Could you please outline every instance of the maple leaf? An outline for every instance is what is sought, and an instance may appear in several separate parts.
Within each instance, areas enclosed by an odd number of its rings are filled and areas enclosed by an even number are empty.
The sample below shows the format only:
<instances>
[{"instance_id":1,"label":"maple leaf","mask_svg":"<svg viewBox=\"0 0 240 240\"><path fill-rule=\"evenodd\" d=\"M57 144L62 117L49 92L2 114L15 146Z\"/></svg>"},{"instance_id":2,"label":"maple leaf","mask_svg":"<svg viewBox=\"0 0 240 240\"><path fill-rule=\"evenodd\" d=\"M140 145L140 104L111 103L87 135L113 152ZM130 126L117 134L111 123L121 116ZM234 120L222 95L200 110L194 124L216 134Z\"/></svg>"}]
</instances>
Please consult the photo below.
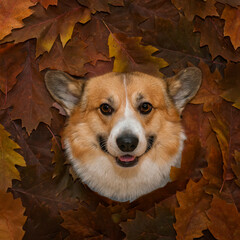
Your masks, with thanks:
<instances>
[{"instance_id":1,"label":"maple leaf","mask_svg":"<svg viewBox=\"0 0 240 240\"><path fill-rule=\"evenodd\" d=\"M213 133L211 133L208 137L207 141L206 142L206 160L207 158L208 165L207 167L203 169L202 173L205 179L209 181L209 185L216 187L219 191L222 185L222 178L223 174L222 163L221 150L220 152L219 144L217 141L216 135Z\"/></svg>"},{"instance_id":2,"label":"maple leaf","mask_svg":"<svg viewBox=\"0 0 240 240\"><path fill-rule=\"evenodd\" d=\"M104 0L100 1L96 0L76 0L82 5L88 7L91 11L91 13L95 14L96 12L97 11L110 12L110 10L108 4L110 4L114 6L124 6L124 4L123 0Z\"/></svg>"},{"instance_id":3,"label":"maple leaf","mask_svg":"<svg viewBox=\"0 0 240 240\"><path fill-rule=\"evenodd\" d=\"M54 152L54 156L52 160L52 163L55 164L53 176L52 176L53 178L57 176L61 175L61 174L64 170L65 157L60 144L60 141L54 136L52 139L52 147L51 151Z\"/></svg>"},{"instance_id":4,"label":"maple leaf","mask_svg":"<svg viewBox=\"0 0 240 240\"><path fill-rule=\"evenodd\" d=\"M68 239L74 240L81 239L89 239L93 238L100 239L104 238L115 239L122 239L122 234L118 225L113 222L112 215L110 209L100 205L97 207L96 211L91 211L84 207L80 205L76 211L69 211L61 212L61 216L63 217L64 221L61 225L71 233Z\"/></svg>"},{"instance_id":5,"label":"maple leaf","mask_svg":"<svg viewBox=\"0 0 240 240\"><path fill-rule=\"evenodd\" d=\"M12 179L19 179L19 173L15 167L15 165L24 166L25 166L25 162L22 156L13 150L19 148L18 144L17 144L9 138L10 134L6 131L2 125L0 124L0 159L1 165L0 176L0 190L4 191L8 190L6 189L11 186L11 183Z\"/></svg>"},{"instance_id":6,"label":"maple leaf","mask_svg":"<svg viewBox=\"0 0 240 240\"><path fill-rule=\"evenodd\" d=\"M184 13L188 20L191 21L193 20L195 15L197 15L201 17L201 18L205 18L207 16L218 16L215 5L215 0L202 1L194 0L183 0L185 1L179 0L172 0L173 4L181 11L182 9Z\"/></svg>"},{"instance_id":7,"label":"maple leaf","mask_svg":"<svg viewBox=\"0 0 240 240\"><path fill-rule=\"evenodd\" d=\"M203 78L201 87L200 88L196 95L191 102L191 103L196 104L203 104L203 110L206 112L212 111L216 106L221 104L222 103L222 99L220 95L221 95L222 91L219 89L218 84L221 80L222 79L221 75L217 69L214 73L211 73L209 68L207 64L206 64L201 61L199 64L199 68L201 69L202 73L202 78Z\"/></svg>"},{"instance_id":8,"label":"maple leaf","mask_svg":"<svg viewBox=\"0 0 240 240\"><path fill-rule=\"evenodd\" d=\"M200 38L198 33L193 33L193 23L188 21L187 21L186 17L181 16L179 22L175 23L169 20L164 19L159 17L152 22L144 22L140 25L141 29L144 33L142 42L146 44L150 44L158 48L159 52L155 55L164 59L169 63L169 67L163 69L164 73L167 72L170 76L174 74L176 69L181 69L187 66L189 62L193 63L194 65L198 65L199 59L210 60L209 55L205 48L200 48Z\"/></svg>"},{"instance_id":9,"label":"maple leaf","mask_svg":"<svg viewBox=\"0 0 240 240\"><path fill-rule=\"evenodd\" d=\"M218 2L225 4L227 4L233 7L238 7L240 4L240 0L218 0Z\"/></svg>"},{"instance_id":10,"label":"maple leaf","mask_svg":"<svg viewBox=\"0 0 240 240\"><path fill-rule=\"evenodd\" d=\"M228 60L235 61L235 62L240 61L240 50L239 48L236 52L235 50L231 43L230 39L228 37L224 37L223 26L224 28L224 20L221 19L216 17L206 17L205 20L199 19L201 18L196 18L195 25L195 32L200 32L201 34L201 40L200 45L201 47L207 45L211 54L213 59L220 55L224 58Z\"/></svg>"},{"instance_id":11,"label":"maple leaf","mask_svg":"<svg viewBox=\"0 0 240 240\"><path fill-rule=\"evenodd\" d=\"M224 101L220 107L221 108L216 108L213 112L216 117L209 118L210 123L215 133L219 143L222 155L224 165L223 166L224 172L223 177L224 181L228 180L232 180L234 176L233 175L231 167L231 164L234 163L233 154L236 149L240 149L240 145L239 141L240 133L239 131L240 127L239 117L240 115L240 111L228 105L231 105Z\"/></svg>"},{"instance_id":12,"label":"maple leaf","mask_svg":"<svg viewBox=\"0 0 240 240\"><path fill-rule=\"evenodd\" d=\"M234 155L236 163L237 164L232 164L232 168L234 173L237 177L237 180L235 180L236 184L240 187L240 153L239 151L235 151Z\"/></svg>"},{"instance_id":13,"label":"maple leaf","mask_svg":"<svg viewBox=\"0 0 240 240\"><path fill-rule=\"evenodd\" d=\"M27 217L23 216L25 210L22 206L21 201L20 199L16 199L14 200L10 193L6 193L0 190L0 236L1 240L20 240L23 238L24 232L22 227L23 227L25 220L26 222L26 218Z\"/></svg>"},{"instance_id":14,"label":"maple leaf","mask_svg":"<svg viewBox=\"0 0 240 240\"><path fill-rule=\"evenodd\" d=\"M185 143L185 146L182 154L181 167L182 168L173 167L171 168L170 177L172 181L174 181L184 179L188 179L192 176L196 177L196 176L200 175L195 172L200 170L196 168L199 164L199 163L203 161L204 157L199 141L197 138L190 138L192 139L188 139Z\"/></svg>"},{"instance_id":15,"label":"maple leaf","mask_svg":"<svg viewBox=\"0 0 240 240\"><path fill-rule=\"evenodd\" d=\"M239 109L240 109L240 85L238 77L240 73L239 69L239 64L233 63L228 63L226 68L225 69L224 74L224 78L222 82L221 83L221 88L225 89L224 90L220 97L222 97L226 100L232 102L234 102L233 106Z\"/></svg>"},{"instance_id":16,"label":"maple leaf","mask_svg":"<svg viewBox=\"0 0 240 240\"><path fill-rule=\"evenodd\" d=\"M2 39L9 34L10 34L12 29L16 28L20 28L24 26L22 19L23 19L31 15L33 11L28 8L34 5L30 0L17 0L19 1L11 0L6 1L4 0L0 0L0 23L1 29L0 36L0 40Z\"/></svg>"},{"instance_id":17,"label":"maple leaf","mask_svg":"<svg viewBox=\"0 0 240 240\"><path fill-rule=\"evenodd\" d=\"M50 208L49 208L43 204L39 204L39 205L32 201L29 201L27 211L29 214L28 218L24 226L25 232L26 230L24 237L25 240L55 240L59 239L60 240L65 239L68 234L66 230L60 225L63 221L60 215L58 214L53 213Z\"/></svg>"},{"instance_id":18,"label":"maple leaf","mask_svg":"<svg viewBox=\"0 0 240 240\"><path fill-rule=\"evenodd\" d=\"M8 93L7 107L13 106L13 110L11 113L11 119L22 119L22 123L24 127L26 127L28 133L37 128L39 122L44 122L50 124L51 119L51 115L50 108L53 102L45 86L44 82L43 77L39 72L38 65L35 59L35 45L32 41L24 43L24 47L28 54L25 62L23 71L18 76L18 81L13 90ZM16 99L16 95L19 97Z\"/></svg>"},{"instance_id":19,"label":"maple leaf","mask_svg":"<svg viewBox=\"0 0 240 240\"><path fill-rule=\"evenodd\" d=\"M120 224L122 228L126 235L126 239L130 240L134 240L136 239L140 240L151 239L157 239L161 240L162 239L167 240L165 239L174 240L175 238L175 232L173 226L174 218L169 210L165 208L161 207L158 207L156 204L155 208L155 212L154 217L145 213L146 212L136 211L136 218L132 220L129 220Z\"/></svg>"},{"instance_id":20,"label":"maple leaf","mask_svg":"<svg viewBox=\"0 0 240 240\"><path fill-rule=\"evenodd\" d=\"M179 14L177 10L172 3L168 0L157 0L145 1L139 0L131 1L127 0L129 1L125 1L125 6L120 8L120 7L111 8L111 14L105 15L103 18L104 21L111 30L112 32L117 33L121 33L126 34L130 37L138 37L139 35L143 35L139 27L144 23L155 23L155 18L167 19L172 22L179 22Z\"/></svg>"},{"instance_id":21,"label":"maple leaf","mask_svg":"<svg viewBox=\"0 0 240 240\"><path fill-rule=\"evenodd\" d=\"M30 0L34 3L38 3L38 2L46 9L47 9L49 5L57 5L58 1L59 0Z\"/></svg>"},{"instance_id":22,"label":"maple leaf","mask_svg":"<svg viewBox=\"0 0 240 240\"><path fill-rule=\"evenodd\" d=\"M84 41L87 45L87 51L90 56L91 60L93 63L94 66L97 60L107 61L111 60L108 57L109 53L108 44L108 40L109 32L104 23L102 19L98 19L96 14L89 22L83 25L77 24L74 30L73 36ZM107 58L103 58L104 55Z\"/></svg>"},{"instance_id":23,"label":"maple leaf","mask_svg":"<svg viewBox=\"0 0 240 240\"><path fill-rule=\"evenodd\" d=\"M24 48L23 44L13 45L15 44L5 44L0 46L0 87L1 91L7 95L7 92L10 91L17 81L17 76L23 69L23 64L26 58L26 52Z\"/></svg>"},{"instance_id":24,"label":"maple leaf","mask_svg":"<svg viewBox=\"0 0 240 240\"><path fill-rule=\"evenodd\" d=\"M94 77L105 74L106 73L111 72L113 68L113 60L107 62L105 61L97 61L95 65L89 64L89 63L85 65L85 67L87 71L86 77L89 78Z\"/></svg>"},{"instance_id":25,"label":"maple leaf","mask_svg":"<svg viewBox=\"0 0 240 240\"><path fill-rule=\"evenodd\" d=\"M224 33L225 36L230 36L232 44L236 50L240 45L240 35L239 31L240 23L240 16L239 18L240 13L240 9L238 8L233 8L227 5L226 5L221 16L221 18L225 20Z\"/></svg>"},{"instance_id":26,"label":"maple leaf","mask_svg":"<svg viewBox=\"0 0 240 240\"><path fill-rule=\"evenodd\" d=\"M141 37L136 38L134 37L130 38L123 34L114 34L110 33L108 42L109 48L109 57L115 57L114 66L113 71L118 72L122 72L139 71L147 73L155 74L156 75L161 76L159 69L168 66L167 62L160 58L154 57L151 55L159 49L157 49L151 46L145 46L141 45Z\"/></svg>"},{"instance_id":27,"label":"maple leaf","mask_svg":"<svg viewBox=\"0 0 240 240\"><path fill-rule=\"evenodd\" d=\"M228 240L230 239L234 240L238 240L240 235L240 215L235 205L227 202L219 198L215 197L214 197L211 204L211 209L207 210L207 215L210 220L208 224L208 228L213 235L216 239L224 240Z\"/></svg>"},{"instance_id":28,"label":"maple leaf","mask_svg":"<svg viewBox=\"0 0 240 240\"><path fill-rule=\"evenodd\" d=\"M46 68L55 69L56 69L67 72L70 74L78 76L83 76L87 72L84 67L84 64L91 61L90 57L85 50L87 46L83 41L79 40L79 41L75 39L76 40L71 40L66 46L64 49L61 44L59 40L55 42L50 52L44 54L39 63L40 70L42 70Z\"/></svg>"},{"instance_id":29,"label":"maple leaf","mask_svg":"<svg viewBox=\"0 0 240 240\"><path fill-rule=\"evenodd\" d=\"M60 42L56 41L53 47L49 53L44 54L40 61L40 70L47 68L56 69L61 70L73 75L79 76L83 76L87 71L85 68L85 64L90 62L91 64L95 65L97 60L106 61L111 60L107 57L108 53L107 42L108 31L101 21L95 19L91 21L83 26L79 25L75 28L72 39L68 42L64 48L62 46Z\"/></svg>"},{"instance_id":30,"label":"maple leaf","mask_svg":"<svg viewBox=\"0 0 240 240\"><path fill-rule=\"evenodd\" d=\"M211 197L204 192L204 187L208 183L202 178L198 183L194 183L191 179L187 185L185 192L177 192L176 196L179 203L180 207L175 209L176 222L174 225L177 235L176 240L191 240L195 238L201 237L203 235L202 231L207 229L207 225L209 221L205 212L206 210L210 208Z\"/></svg>"},{"instance_id":31,"label":"maple leaf","mask_svg":"<svg viewBox=\"0 0 240 240\"><path fill-rule=\"evenodd\" d=\"M3 40L6 41L15 41L15 43L22 42L32 38L37 38L36 55L37 57L46 51L49 52L51 49L58 35L60 35L61 42L64 48L65 45L71 37L75 23L79 22L81 23L85 23L90 20L90 12L88 9L81 6L74 0L73 1L61 0L58 4L57 8L52 7L48 7L47 12L39 3L34 9L34 13L28 18L24 20L25 27L21 29L13 31L11 35Z\"/></svg>"}]
</instances>

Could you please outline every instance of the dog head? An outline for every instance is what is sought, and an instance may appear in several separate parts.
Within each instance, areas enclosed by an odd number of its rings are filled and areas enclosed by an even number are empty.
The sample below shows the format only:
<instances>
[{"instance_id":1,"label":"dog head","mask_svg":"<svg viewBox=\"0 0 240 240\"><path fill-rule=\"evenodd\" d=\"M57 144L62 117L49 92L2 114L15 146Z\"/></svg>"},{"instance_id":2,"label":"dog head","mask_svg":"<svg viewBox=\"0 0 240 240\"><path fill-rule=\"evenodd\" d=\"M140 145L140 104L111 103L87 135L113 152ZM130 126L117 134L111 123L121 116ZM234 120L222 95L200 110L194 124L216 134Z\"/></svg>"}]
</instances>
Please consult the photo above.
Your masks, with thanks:
<instances>
[{"instance_id":1,"label":"dog head","mask_svg":"<svg viewBox=\"0 0 240 240\"><path fill-rule=\"evenodd\" d=\"M91 189L105 196L118 201L134 200L140 196L165 185L169 180L170 166L179 166L185 137L181 124L180 115L185 105L196 93L201 83L201 71L193 66L183 70L173 77L165 79L157 78L140 72L126 73L110 73L84 81L75 79L65 73L58 71L48 71L45 76L46 86L56 101L60 103L69 115L68 123L64 131L63 138L67 155L77 174Z\"/></svg>"}]
</instances>

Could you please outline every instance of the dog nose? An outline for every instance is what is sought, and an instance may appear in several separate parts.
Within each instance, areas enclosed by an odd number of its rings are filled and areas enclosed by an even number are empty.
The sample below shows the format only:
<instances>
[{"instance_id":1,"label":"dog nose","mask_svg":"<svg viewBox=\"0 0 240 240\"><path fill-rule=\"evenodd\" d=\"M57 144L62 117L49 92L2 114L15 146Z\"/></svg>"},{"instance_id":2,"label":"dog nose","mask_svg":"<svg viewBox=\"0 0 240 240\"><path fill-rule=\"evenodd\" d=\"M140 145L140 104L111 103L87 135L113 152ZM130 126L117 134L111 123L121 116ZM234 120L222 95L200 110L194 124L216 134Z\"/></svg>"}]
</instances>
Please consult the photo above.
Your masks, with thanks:
<instances>
[{"instance_id":1,"label":"dog nose","mask_svg":"<svg viewBox=\"0 0 240 240\"><path fill-rule=\"evenodd\" d=\"M119 137L118 137L116 141L118 146L121 151L126 152L130 152L134 151L134 150L137 146L139 141L137 137L133 135L128 135L130 134L126 135L127 134L123 135Z\"/></svg>"}]
</instances>

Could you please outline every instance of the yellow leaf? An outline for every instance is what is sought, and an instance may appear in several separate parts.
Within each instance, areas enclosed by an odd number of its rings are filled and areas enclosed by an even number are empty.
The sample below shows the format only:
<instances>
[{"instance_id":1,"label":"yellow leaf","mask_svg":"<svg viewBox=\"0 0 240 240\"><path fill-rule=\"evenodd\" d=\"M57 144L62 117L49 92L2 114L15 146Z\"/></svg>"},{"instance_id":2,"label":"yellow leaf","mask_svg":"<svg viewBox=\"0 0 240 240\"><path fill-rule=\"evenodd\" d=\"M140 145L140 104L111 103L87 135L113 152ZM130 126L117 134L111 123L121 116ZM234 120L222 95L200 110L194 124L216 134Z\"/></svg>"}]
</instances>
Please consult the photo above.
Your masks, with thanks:
<instances>
[{"instance_id":1,"label":"yellow leaf","mask_svg":"<svg viewBox=\"0 0 240 240\"><path fill-rule=\"evenodd\" d=\"M4 191L8 190L6 189L11 186L11 183L12 179L18 179L20 178L18 170L14 167L16 166L14 165L25 166L25 162L22 156L15 151L13 150L19 148L19 145L9 138L10 134L6 131L2 125L0 125L0 190Z\"/></svg>"},{"instance_id":2,"label":"yellow leaf","mask_svg":"<svg viewBox=\"0 0 240 240\"><path fill-rule=\"evenodd\" d=\"M108 38L109 52L109 57L115 57L114 65L113 70L115 72L126 72L139 71L151 74L158 76L162 76L158 69L168 66L168 63L163 59L152 56L158 49L152 46L145 46L141 44L141 37L127 37L126 35L118 33L119 34L113 34L111 33Z\"/></svg>"},{"instance_id":3,"label":"yellow leaf","mask_svg":"<svg viewBox=\"0 0 240 240\"><path fill-rule=\"evenodd\" d=\"M3 240L19 240L23 238L24 232L22 228L26 220L26 216L23 216L25 210L23 207L20 199L16 199L14 200L11 194L3 192L0 189L0 239Z\"/></svg>"},{"instance_id":4,"label":"yellow leaf","mask_svg":"<svg viewBox=\"0 0 240 240\"><path fill-rule=\"evenodd\" d=\"M11 35L5 38L3 42L15 41L15 43L23 42L29 39L33 38L37 39L36 53L36 57L47 51L48 53L59 35L63 46L69 41L72 35L74 26L78 22L83 24L90 20L91 16L90 10L81 6L75 1L62 1L64 2L59 2L57 7L48 7L47 11L39 3L34 9L34 13L28 18L24 20L24 27L20 29L13 31Z\"/></svg>"}]
</instances>

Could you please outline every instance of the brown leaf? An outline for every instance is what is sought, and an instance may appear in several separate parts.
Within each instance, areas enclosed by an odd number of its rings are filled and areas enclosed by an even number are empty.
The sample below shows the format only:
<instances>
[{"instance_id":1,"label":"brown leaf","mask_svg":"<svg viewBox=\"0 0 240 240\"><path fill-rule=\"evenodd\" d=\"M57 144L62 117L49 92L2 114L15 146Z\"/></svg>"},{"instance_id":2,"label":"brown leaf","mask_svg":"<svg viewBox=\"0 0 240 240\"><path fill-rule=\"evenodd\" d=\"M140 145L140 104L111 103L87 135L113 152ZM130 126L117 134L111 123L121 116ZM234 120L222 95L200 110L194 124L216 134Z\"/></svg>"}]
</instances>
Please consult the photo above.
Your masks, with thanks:
<instances>
[{"instance_id":1,"label":"brown leaf","mask_svg":"<svg viewBox=\"0 0 240 240\"><path fill-rule=\"evenodd\" d=\"M240 149L240 145L239 141L240 137L240 111L228 105L231 105L226 102L223 102L220 108L213 109L214 117L209 118L210 123L215 133L219 143L222 154L223 160L224 166L223 164L224 173L223 177L224 181L233 179L233 175L231 165L234 161L233 156L235 150Z\"/></svg>"},{"instance_id":2,"label":"brown leaf","mask_svg":"<svg viewBox=\"0 0 240 240\"><path fill-rule=\"evenodd\" d=\"M13 106L13 109L11 113L11 119L21 119L24 127L26 127L28 133L37 128L37 127L40 122L44 122L50 124L51 119L51 115L50 108L53 102L45 86L44 82L43 77L39 72L38 65L35 59L35 45L32 41L24 43L24 48L27 52L28 55L24 64L24 69L18 77L18 81L13 90L9 92L7 102L7 107Z\"/></svg>"},{"instance_id":3,"label":"brown leaf","mask_svg":"<svg viewBox=\"0 0 240 240\"><path fill-rule=\"evenodd\" d=\"M161 17L157 18L152 22L144 22L140 25L141 29L144 33L142 42L152 45L159 49L159 53L155 55L164 59L169 63L169 67L162 69L167 72L170 76L174 74L175 70L179 70L187 67L189 62L190 62L197 66L199 62L199 59L210 60L209 55L205 48L200 48L200 38L199 33L193 33L193 23L188 21L185 16L181 16L179 22L175 23L167 19Z\"/></svg>"},{"instance_id":4,"label":"brown leaf","mask_svg":"<svg viewBox=\"0 0 240 240\"><path fill-rule=\"evenodd\" d=\"M204 152L202 152L201 146L199 141L196 137L194 138L189 139L185 142L185 146L182 154L181 167L182 168L173 167L171 168L170 177L172 181L173 181L192 178L194 179L198 179L201 174L199 170L199 164L203 169L204 165L202 164L204 157Z\"/></svg>"},{"instance_id":5,"label":"brown leaf","mask_svg":"<svg viewBox=\"0 0 240 240\"><path fill-rule=\"evenodd\" d=\"M13 45L15 44L3 44L5 45L0 45L0 87L1 91L7 95L7 92L11 90L16 83L17 81L17 76L23 69L23 64L26 58L26 52L24 48L23 44Z\"/></svg>"},{"instance_id":6,"label":"brown leaf","mask_svg":"<svg viewBox=\"0 0 240 240\"><path fill-rule=\"evenodd\" d=\"M225 4L227 4L233 7L238 7L240 4L240 0L216 0L219 2Z\"/></svg>"},{"instance_id":7,"label":"brown leaf","mask_svg":"<svg viewBox=\"0 0 240 240\"><path fill-rule=\"evenodd\" d=\"M108 4L110 4L114 6L124 6L124 4L123 0L100 0L102 1L94 0L76 0L82 5L87 7L92 11L90 12L94 14L98 11L101 12L110 12L110 10Z\"/></svg>"},{"instance_id":8,"label":"brown leaf","mask_svg":"<svg viewBox=\"0 0 240 240\"><path fill-rule=\"evenodd\" d=\"M234 156L236 163L231 165L233 166L232 167L233 171L237 178L235 181L238 186L240 187L240 152L238 151L236 151L234 152Z\"/></svg>"},{"instance_id":9,"label":"brown leaf","mask_svg":"<svg viewBox=\"0 0 240 240\"><path fill-rule=\"evenodd\" d=\"M234 204L230 204L219 198L215 197L214 197L212 202L211 205L211 209L207 211L207 215L210 220L209 224L208 222L208 227L210 231L216 239L223 240L227 240L231 239L234 240L238 240L240 235L240 215L237 210L236 206Z\"/></svg>"},{"instance_id":10,"label":"brown leaf","mask_svg":"<svg viewBox=\"0 0 240 240\"><path fill-rule=\"evenodd\" d=\"M191 240L195 238L201 237L203 235L202 231L207 229L207 225L209 221L205 212L206 210L210 208L211 197L205 193L203 188L208 183L202 178L198 183L194 183L191 179L186 188L186 192L178 192L177 197L180 207L175 209L176 223L173 225L177 233L176 240Z\"/></svg>"},{"instance_id":11,"label":"brown leaf","mask_svg":"<svg viewBox=\"0 0 240 240\"><path fill-rule=\"evenodd\" d=\"M14 150L19 148L18 144L17 144L12 140L9 138L10 134L6 131L2 125L0 123L0 161L1 165L0 172L0 191L6 191L10 186L11 188L12 179L19 179L19 173L15 167L15 165L24 166L25 166L25 162L22 156L15 151Z\"/></svg>"},{"instance_id":12,"label":"brown leaf","mask_svg":"<svg viewBox=\"0 0 240 240\"><path fill-rule=\"evenodd\" d=\"M240 35L239 31L240 23L240 8L233 8L227 5L226 5L222 14L221 18L225 20L224 33L225 36L230 36L232 44L236 50L240 45Z\"/></svg>"},{"instance_id":13,"label":"brown leaf","mask_svg":"<svg viewBox=\"0 0 240 240\"><path fill-rule=\"evenodd\" d=\"M136 218L132 220L129 220L126 222L121 223L120 225L122 229L126 235L126 239L130 240L134 240L136 239L140 240L151 239L157 239L161 240L162 239L167 240L165 239L174 240L175 238L175 232L173 226L174 218L169 210L165 208L161 207L158 207L156 204L154 211L154 216L152 216L146 213L147 212L136 211Z\"/></svg>"},{"instance_id":14,"label":"brown leaf","mask_svg":"<svg viewBox=\"0 0 240 240\"><path fill-rule=\"evenodd\" d=\"M30 0L34 3L35 3L39 2L45 9L47 9L49 5L57 5L58 1L59 0Z\"/></svg>"},{"instance_id":15,"label":"brown leaf","mask_svg":"<svg viewBox=\"0 0 240 240\"><path fill-rule=\"evenodd\" d=\"M111 61L108 57L108 53L107 42L108 32L106 28L101 21L94 19L88 23L84 25L79 25L75 28L72 39L68 42L64 48L61 45L60 41L56 41L53 47L49 53L44 54L40 61L40 70L47 68L56 69L61 70L73 75L79 76L83 76L87 71L84 64L89 63L95 65L97 61Z\"/></svg>"},{"instance_id":16,"label":"brown leaf","mask_svg":"<svg viewBox=\"0 0 240 240\"><path fill-rule=\"evenodd\" d=\"M6 41L15 41L15 43L22 42L32 38L37 38L36 55L37 57L46 51L49 52L59 34L63 48L69 40L71 38L74 26L78 22L85 23L90 20L90 12L88 9L81 6L74 0L73 1L61 0L58 4L58 8L52 7L48 7L47 11L39 4L34 8L34 12L31 17L24 20L25 27L21 29L13 31L11 35L3 40Z\"/></svg>"},{"instance_id":17,"label":"brown leaf","mask_svg":"<svg viewBox=\"0 0 240 240\"><path fill-rule=\"evenodd\" d=\"M133 38L135 37L130 38L123 34L114 34L110 33L108 42L109 48L109 57L115 57L114 66L113 71L118 72L124 72L139 71L159 76L163 75L159 71L159 69L168 66L167 62L161 58L153 57L152 54L158 50L151 46L147 46L141 45L141 38Z\"/></svg>"},{"instance_id":18,"label":"brown leaf","mask_svg":"<svg viewBox=\"0 0 240 240\"><path fill-rule=\"evenodd\" d=\"M53 156L52 162L54 165L54 169L53 176L51 177L56 178L54 177L61 175L64 170L65 157L63 152L62 149L60 141L54 136L52 139L52 149L51 149L54 153L54 158ZM65 167L66 169L66 166Z\"/></svg>"},{"instance_id":19,"label":"brown leaf","mask_svg":"<svg viewBox=\"0 0 240 240\"><path fill-rule=\"evenodd\" d=\"M239 109L240 109L240 84L238 76L239 76L240 72L240 64L238 63L228 63L224 71L224 78L222 82L221 81L221 86L224 90L222 94L220 95L226 100L232 102L234 102L233 106Z\"/></svg>"},{"instance_id":20,"label":"brown leaf","mask_svg":"<svg viewBox=\"0 0 240 240\"><path fill-rule=\"evenodd\" d=\"M85 67L88 73L86 75L87 78L94 77L105 74L106 73L111 72L113 68L113 58L112 60L108 62L104 61L97 61L95 66L89 63L85 65Z\"/></svg>"},{"instance_id":21,"label":"brown leaf","mask_svg":"<svg viewBox=\"0 0 240 240\"><path fill-rule=\"evenodd\" d=\"M240 61L240 50L239 48L236 52L235 50L231 43L230 39L228 37L224 37L223 29L224 25L224 20L221 19L216 17L206 17L206 19L204 20L197 18L195 22L195 33L196 31L201 33L201 41L200 46L203 46L208 45L208 47L213 59L220 55L224 58L228 60L235 61L235 62Z\"/></svg>"},{"instance_id":22,"label":"brown leaf","mask_svg":"<svg viewBox=\"0 0 240 240\"><path fill-rule=\"evenodd\" d=\"M59 213L55 214L56 213L52 213L51 208L49 208L44 204L38 204L34 202L29 201L28 203L28 207L27 211L29 211L30 212L27 220L24 226L25 231L24 240L56 240L60 240L65 239L68 234L66 230L61 227L62 218L61 217Z\"/></svg>"},{"instance_id":23,"label":"brown leaf","mask_svg":"<svg viewBox=\"0 0 240 240\"><path fill-rule=\"evenodd\" d=\"M179 0L172 0L173 3L179 11L183 10L184 13L188 20L191 21L193 20L195 15L197 15L204 19L207 16L218 16L215 5L216 1L214 0L203 1L193 0L183 0L185 1Z\"/></svg>"},{"instance_id":24,"label":"brown leaf","mask_svg":"<svg viewBox=\"0 0 240 240\"><path fill-rule=\"evenodd\" d=\"M39 64L40 70L46 69L44 68L56 69L67 72L70 74L78 76L82 76L87 72L84 68L84 64L91 61L90 58L89 54L87 54L86 50L87 46L83 41L75 39L73 39L65 46L67 47L63 48L61 43L57 40L54 44L52 48L49 53L45 53L41 59L40 58Z\"/></svg>"},{"instance_id":25,"label":"brown leaf","mask_svg":"<svg viewBox=\"0 0 240 240\"><path fill-rule=\"evenodd\" d=\"M191 102L191 103L196 104L203 104L203 110L206 112L212 111L216 106L221 104L222 103L222 99L220 95L221 95L222 91L219 89L218 84L221 81L222 77L218 70L217 71L216 69L214 73L211 73L209 68L207 64L206 64L201 61L199 65L200 70L201 68L203 78L201 87L200 88L198 92Z\"/></svg>"},{"instance_id":26,"label":"brown leaf","mask_svg":"<svg viewBox=\"0 0 240 240\"><path fill-rule=\"evenodd\" d=\"M16 28L20 28L24 26L22 19L23 19L31 15L33 11L28 8L34 5L30 0L16 0L18 1L13 0L9 0L7 1L1 0L0 3L0 23L1 29L0 36L0 40L2 39L9 34L10 34L12 29Z\"/></svg>"},{"instance_id":27,"label":"brown leaf","mask_svg":"<svg viewBox=\"0 0 240 240\"><path fill-rule=\"evenodd\" d=\"M122 239L122 234L118 225L113 222L112 215L110 209L100 205L97 207L96 211L91 211L84 207L85 206L80 205L76 211L69 210L71 211L61 212L61 216L63 217L64 221L62 224L63 227L67 229L70 233L69 239L73 240L84 239L89 239L93 238L102 239L104 238L109 239Z\"/></svg>"},{"instance_id":28,"label":"brown leaf","mask_svg":"<svg viewBox=\"0 0 240 240\"><path fill-rule=\"evenodd\" d=\"M207 167L203 169L202 173L204 178L209 181L209 185L211 185L211 187L217 188L219 192L222 185L223 175L223 166L222 157L218 141L217 140L216 136L212 131L206 141L206 158L208 163Z\"/></svg>"},{"instance_id":29,"label":"brown leaf","mask_svg":"<svg viewBox=\"0 0 240 240\"><path fill-rule=\"evenodd\" d=\"M27 217L23 216L25 210L22 206L21 200L20 199L16 199L14 200L11 194L0 191L0 239L3 240L20 240L22 239L24 234L23 227L25 220L26 222L26 218Z\"/></svg>"},{"instance_id":30,"label":"brown leaf","mask_svg":"<svg viewBox=\"0 0 240 240\"><path fill-rule=\"evenodd\" d=\"M96 61L99 60L106 61L111 60L107 57L109 56L108 41L109 32L104 23L101 19L97 19L96 14L92 19L92 20L87 23L83 25L77 24L74 31L73 36L84 41L87 46L87 51L90 56L89 56L94 65L95 65Z\"/></svg>"}]
</instances>

